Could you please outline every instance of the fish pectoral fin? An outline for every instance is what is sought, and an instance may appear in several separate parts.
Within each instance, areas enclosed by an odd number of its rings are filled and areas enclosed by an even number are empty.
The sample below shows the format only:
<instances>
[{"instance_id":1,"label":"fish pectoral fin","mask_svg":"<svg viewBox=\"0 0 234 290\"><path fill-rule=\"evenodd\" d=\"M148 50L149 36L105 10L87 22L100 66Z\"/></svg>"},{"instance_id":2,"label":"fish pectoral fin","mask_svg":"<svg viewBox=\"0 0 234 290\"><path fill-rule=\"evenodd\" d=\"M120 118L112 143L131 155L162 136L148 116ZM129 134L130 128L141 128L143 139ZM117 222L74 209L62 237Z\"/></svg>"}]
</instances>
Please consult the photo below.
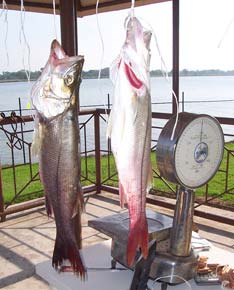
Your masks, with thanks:
<instances>
[{"instance_id":1,"label":"fish pectoral fin","mask_svg":"<svg viewBox=\"0 0 234 290\"><path fill-rule=\"evenodd\" d=\"M36 116L34 123L35 123L34 126L33 138L32 145L32 149L31 151L33 156L38 157L41 150L41 148L42 128L41 124L40 124L38 119Z\"/></svg>"},{"instance_id":2,"label":"fish pectoral fin","mask_svg":"<svg viewBox=\"0 0 234 290\"><path fill-rule=\"evenodd\" d=\"M111 138L112 126L112 112L111 110L108 120L108 122L106 134L107 139L110 138Z\"/></svg>"}]
</instances>

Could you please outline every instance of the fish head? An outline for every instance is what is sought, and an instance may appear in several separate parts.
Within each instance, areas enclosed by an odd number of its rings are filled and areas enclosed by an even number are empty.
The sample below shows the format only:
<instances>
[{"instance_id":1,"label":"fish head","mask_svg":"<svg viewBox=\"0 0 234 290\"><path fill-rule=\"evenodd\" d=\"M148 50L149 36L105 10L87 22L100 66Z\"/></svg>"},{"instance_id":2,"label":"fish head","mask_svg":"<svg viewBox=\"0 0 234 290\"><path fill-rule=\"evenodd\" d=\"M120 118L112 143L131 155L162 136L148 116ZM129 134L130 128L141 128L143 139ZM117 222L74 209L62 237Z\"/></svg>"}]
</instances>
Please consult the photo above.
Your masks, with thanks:
<instances>
[{"instance_id":1,"label":"fish head","mask_svg":"<svg viewBox=\"0 0 234 290\"><path fill-rule=\"evenodd\" d=\"M77 86L79 86L84 58L83 56L74 56L70 57L66 55L62 47L57 40L53 40L51 46L50 55L48 60L39 78L34 85L31 92L31 97L32 103L34 107L43 117L48 118L54 117L62 113L72 104L76 101L74 94Z\"/></svg>"},{"instance_id":2,"label":"fish head","mask_svg":"<svg viewBox=\"0 0 234 290\"><path fill-rule=\"evenodd\" d=\"M150 50L151 31L144 28L140 21L135 17L128 17L126 27L126 37L124 45L122 51L122 56L121 61L123 61L124 69L127 78L132 88L136 93L138 95L145 95L146 91L150 89L149 76Z\"/></svg>"}]
</instances>

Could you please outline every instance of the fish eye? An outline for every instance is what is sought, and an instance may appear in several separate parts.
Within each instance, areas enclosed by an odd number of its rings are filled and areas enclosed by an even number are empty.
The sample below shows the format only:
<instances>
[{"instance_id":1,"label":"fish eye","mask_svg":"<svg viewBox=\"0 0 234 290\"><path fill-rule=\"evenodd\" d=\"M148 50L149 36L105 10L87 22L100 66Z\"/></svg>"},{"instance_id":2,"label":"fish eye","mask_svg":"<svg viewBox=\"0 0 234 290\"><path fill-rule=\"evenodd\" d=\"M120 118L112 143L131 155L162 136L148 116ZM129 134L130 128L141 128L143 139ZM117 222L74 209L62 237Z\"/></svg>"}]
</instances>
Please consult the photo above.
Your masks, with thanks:
<instances>
[{"instance_id":1,"label":"fish eye","mask_svg":"<svg viewBox=\"0 0 234 290\"><path fill-rule=\"evenodd\" d=\"M67 75L64 80L66 85L68 86L72 84L74 80L74 76L72 75Z\"/></svg>"}]
</instances>

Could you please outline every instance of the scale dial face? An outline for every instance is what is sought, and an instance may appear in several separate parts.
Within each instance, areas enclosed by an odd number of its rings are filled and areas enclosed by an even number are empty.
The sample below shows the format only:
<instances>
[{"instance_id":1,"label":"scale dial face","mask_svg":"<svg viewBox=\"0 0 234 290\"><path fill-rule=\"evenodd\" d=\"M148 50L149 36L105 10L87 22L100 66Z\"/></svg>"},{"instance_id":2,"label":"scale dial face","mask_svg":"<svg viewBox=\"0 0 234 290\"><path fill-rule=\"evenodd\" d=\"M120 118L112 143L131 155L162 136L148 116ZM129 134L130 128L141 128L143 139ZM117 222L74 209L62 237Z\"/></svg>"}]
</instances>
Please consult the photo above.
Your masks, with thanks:
<instances>
[{"instance_id":1,"label":"scale dial face","mask_svg":"<svg viewBox=\"0 0 234 290\"><path fill-rule=\"evenodd\" d=\"M201 115L198 117L191 121L185 128L181 134L177 142L174 154L175 162L175 169L178 181L185 186L191 188L199 187L207 183L211 179L218 169L222 160L223 155L224 139L222 130L217 120L207 115Z\"/></svg>"}]
</instances>

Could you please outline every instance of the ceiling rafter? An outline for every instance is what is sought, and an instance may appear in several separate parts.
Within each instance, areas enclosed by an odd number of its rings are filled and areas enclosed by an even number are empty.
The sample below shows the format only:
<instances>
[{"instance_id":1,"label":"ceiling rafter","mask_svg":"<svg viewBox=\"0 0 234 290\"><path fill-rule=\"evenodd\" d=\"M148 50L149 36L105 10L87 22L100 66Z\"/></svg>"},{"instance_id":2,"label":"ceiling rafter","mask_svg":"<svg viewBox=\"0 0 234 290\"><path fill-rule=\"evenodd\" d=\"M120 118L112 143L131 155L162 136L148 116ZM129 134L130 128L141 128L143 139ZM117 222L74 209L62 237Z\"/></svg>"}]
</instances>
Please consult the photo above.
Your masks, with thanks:
<instances>
[{"instance_id":1,"label":"ceiling rafter","mask_svg":"<svg viewBox=\"0 0 234 290\"><path fill-rule=\"evenodd\" d=\"M35 12L49 13L53 13L53 4L52 0L24 0L24 6L26 11ZM131 7L131 0L99 0L99 12L104 12L118 10ZM96 0L91 0L87 1L81 0L77 0L77 15L80 17L88 15L95 14L96 10ZM20 10L21 6L21 0L6 0L8 9L13 10ZM138 6L168 1L172 0L136 0L135 4ZM56 13L59 14L60 8L59 0L56 0Z\"/></svg>"}]
</instances>

